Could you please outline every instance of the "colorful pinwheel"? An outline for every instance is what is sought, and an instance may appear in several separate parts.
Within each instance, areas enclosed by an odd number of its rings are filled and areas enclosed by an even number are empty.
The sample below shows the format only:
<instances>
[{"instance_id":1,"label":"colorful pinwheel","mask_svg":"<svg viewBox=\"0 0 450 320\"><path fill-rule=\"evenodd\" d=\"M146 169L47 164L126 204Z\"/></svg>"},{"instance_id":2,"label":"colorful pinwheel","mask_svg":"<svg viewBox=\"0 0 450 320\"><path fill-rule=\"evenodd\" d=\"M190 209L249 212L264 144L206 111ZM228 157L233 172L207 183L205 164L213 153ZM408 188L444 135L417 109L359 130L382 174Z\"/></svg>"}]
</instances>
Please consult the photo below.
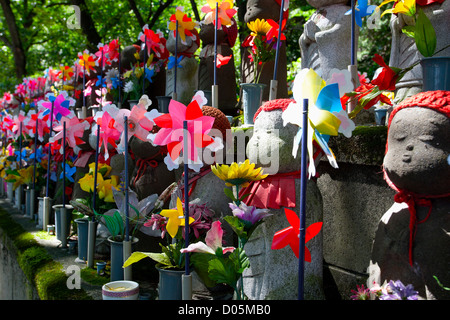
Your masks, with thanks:
<instances>
[{"instance_id":1,"label":"colorful pinwheel","mask_svg":"<svg viewBox=\"0 0 450 320\"><path fill-rule=\"evenodd\" d=\"M221 54L217 54L217 59L216 64L217 68L219 68L227 64L231 60L232 56L233 55L227 56L222 56Z\"/></svg>"},{"instance_id":2,"label":"colorful pinwheel","mask_svg":"<svg viewBox=\"0 0 450 320\"><path fill-rule=\"evenodd\" d=\"M169 105L169 113L160 116L154 119L155 124L161 128L154 138L153 143L156 145L167 146L169 155L172 161L178 159L182 150L188 154L189 160L198 163L198 152L197 148L203 148L215 142L208 134L212 127L215 119L209 116L204 116L197 100L193 100L187 107L177 101L172 99ZM183 122L187 119L187 128L189 139L188 144L189 150L184 150L184 137Z\"/></svg>"},{"instance_id":3,"label":"colorful pinwheel","mask_svg":"<svg viewBox=\"0 0 450 320\"><path fill-rule=\"evenodd\" d=\"M233 9L234 4L232 0L221 0L223 1L215 0L207 0L207 4L202 7L201 11L206 14L204 20L206 24L212 23L216 24L217 19L217 28L220 29L222 25L228 25L232 24L231 18L236 14L237 10ZM216 2L218 5L218 17L216 17Z\"/></svg>"},{"instance_id":4,"label":"colorful pinwheel","mask_svg":"<svg viewBox=\"0 0 450 320\"><path fill-rule=\"evenodd\" d=\"M300 230L299 232L300 222L298 215L293 211L289 209L285 208L285 214L290 226L275 233L273 237L271 249L276 250L281 249L289 245L297 258L299 258L299 247L300 243L299 238ZM319 233L322 227L323 222L316 222L311 225L306 229L305 240L305 244ZM311 262L311 254L308 248L305 245L305 261Z\"/></svg>"},{"instance_id":5,"label":"colorful pinwheel","mask_svg":"<svg viewBox=\"0 0 450 320\"><path fill-rule=\"evenodd\" d=\"M53 142L63 139L63 126L66 122L66 141L68 142L68 146L75 150L78 145L86 143L81 139L85 130L90 128L89 122L84 120L80 121L77 117L68 118L66 117L62 117L58 126L54 127L54 131L59 132L49 140Z\"/></svg>"},{"instance_id":6,"label":"colorful pinwheel","mask_svg":"<svg viewBox=\"0 0 450 320\"><path fill-rule=\"evenodd\" d=\"M61 65L59 68L60 68L60 71L56 74L65 82L69 80L73 77L74 74L73 69L72 67L68 66Z\"/></svg>"},{"instance_id":7,"label":"colorful pinwheel","mask_svg":"<svg viewBox=\"0 0 450 320\"><path fill-rule=\"evenodd\" d=\"M79 63L80 66L83 67L87 74L90 74L91 69L92 70L95 72L96 72L94 68L96 66L98 66L97 60L95 55L89 54L88 50L84 50L83 53L78 53Z\"/></svg>"},{"instance_id":8,"label":"colorful pinwheel","mask_svg":"<svg viewBox=\"0 0 450 320\"><path fill-rule=\"evenodd\" d=\"M179 226L185 226L185 219L183 210L183 206L181 201L180 198L177 198L177 207L174 209L167 209L160 211L160 215L165 217L168 218L168 223L167 221L166 229L170 236L174 239L177 234ZM190 224L196 220L193 217L189 217L189 224Z\"/></svg>"},{"instance_id":9,"label":"colorful pinwheel","mask_svg":"<svg viewBox=\"0 0 450 320\"><path fill-rule=\"evenodd\" d=\"M54 120L60 121L63 116L67 117L72 114L68 107L75 105L75 100L68 96L67 92L61 91L57 97L52 93L47 95L48 101L41 101L41 105L48 109L43 112L43 115L48 115L53 109L53 116Z\"/></svg>"},{"instance_id":10,"label":"colorful pinwheel","mask_svg":"<svg viewBox=\"0 0 450 320\"><path fill-rule=\"evenodd\" d=\"M182 68L182 66L180 64L181 60L185 57L181 55L177 58L176 60L174 56L170 56L168 59L168 64L167 66L168 70L169 70L175 67L175 63L178 68Z\"/></svg>"},{"instance_id":11,"label":"colorful pinwheel","mask_svg":"<svg viewBox=\"0 0 450 320\"><path fill-rule=\"evenodd\" d=\"M282 116L284 125L291 123L297 125L299 129L294 139L294 143L292 155L296 157L301 138L302 126L302 116L303 100L307 98L309 102L308 121L308 143L309 165L308 169L309 177L315 176L316 172L314 162L313 140L317 142L327 157L330 163L334 168L338 167L334 154L328 145L328 140L331 135L335 136L344 129L348 136L349 127L352 131L355 127L351 125L352 121L348 118L347 113L343 110L339 94L339 87L337 83L330 84L327 86L325 81L321 78L311 69L303 69L297 75L294 81L293 93L295 102L290 104L284 111ZM341 127L341 123L346 125Z\"/></svg>"},{"instance_id":12,"label":"colorful pinwheel","mask_svg":"<svg viewBox=\"0 0 450 320\"><path fill-rule=\"evenodd\" d=\"M187 16L187 14L183 12L184 8L180 6L176 10L175 14L172 14L169 20L168 27L169 30L173 31L174 38L176 38L176 23L178 20L178 34L183 44L186 44L186 36L191 38L195 41L197 36L191 32L195 28L196 24L191 18Z\"/></svg>"},{"instance_id":13,"label":"colorful pinwheel","mask_svg":"<svg viewBox=\"0 0 450 320\"><path fill-rule=\"evenodd\" d=\"M139 34L138 39L142 41L147 49L148 56L151 56L152 50L155 54L158 59L164 59L168 57L169 53L165 46L165 40L163 34L159 31L155 32L148 28L148 25L146 25L142 28L142 32Z\"/></svg>"},{"instance_id":14,"label":"colorful pinwheel","mask_svg":"<svg viewBox=\"0 0 450 320\"><path fill-rule=\"evenodd\" d=\"M40 163L45 155L42 150L42 146L41 146L35 150L37 151L32 153L31 153L29 157L30 160L34 160L36 157L36 162Z\"/></svg>"},{"instance_id":15,"label":"colorful pinwheel","mask_svg":"<svg viewBox=\"0 0 450 320\"><path fill-rule=\"evenodd\" d=\"M60 179L63 179L65 173L65 178L67 178L70 182L74 182L74 180L73 176L76 172L76 167L71 167L69 164L65 163L66 164L62 164L63 172L61 172L60 177Z\"/></svg>"},{"instance_id":16,"label":"colorful pinwheel","mask_svg":"<svg viewBox=\"0 0 450 320\"><path fill-rule=\"evenodd\" d=\"M358 26L362 28L362 18L366 16L370 16L373 13L377 6L373 5L368 5L368 0L358 0L358 4L355 7L355 21ZM345 14L346 15L350 15L352 12L352 10L348 10ZM389 2L389 1L386 1L382 4ZM390 1L394 1L395 0L390 0Z\"/></svg>"},{"instance_id":17,"label":"colorful pinwheel","mask_svg":"<svg viewBox=\"0 0 450 320\"><path fill-rule=\"evenodd\" d=\"M95 126L100 126L100 137L98 137L100 147L103 143L105 155L105 160L109 159L108 145L109 143L112 147L117 148L116 142L120 137L121 133L116 129L114 127L115 120L107 111L103 110L104 111L98 111L95 116L94 119L96 123L92 128L94 135L97 135L97 127Z\"/></svg>"}]
</instances>

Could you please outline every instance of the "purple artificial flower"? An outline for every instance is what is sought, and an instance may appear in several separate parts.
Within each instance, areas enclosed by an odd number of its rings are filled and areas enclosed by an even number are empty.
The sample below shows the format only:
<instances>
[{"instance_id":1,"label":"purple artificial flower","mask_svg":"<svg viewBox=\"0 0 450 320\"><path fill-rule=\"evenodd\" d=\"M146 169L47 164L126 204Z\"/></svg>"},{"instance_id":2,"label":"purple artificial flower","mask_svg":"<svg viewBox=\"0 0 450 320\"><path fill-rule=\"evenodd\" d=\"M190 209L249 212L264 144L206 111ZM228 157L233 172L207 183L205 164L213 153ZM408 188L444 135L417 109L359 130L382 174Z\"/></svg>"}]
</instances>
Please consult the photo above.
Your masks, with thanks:
<instances>
[{"instance_id":1,"label":"purple artificial flower","mask_svg":"<svg viewBox=\"0 0 450 320\"><path fill-rule=\"evenodd\" d=\"M232 209L233 215L239 218L240 219L250 222L252 225L255 224L262 219L272 214L269 214L268 209L257 209L256 207L252 206L247 206L245 203L241 202L239 206L238 206L233 203L229 203L229 207Z\"/></svg>"},{"instance_id":2,"label":"purple artificial flower","mask_svg":"<svg viewBox=\"0 0 450 320\"><path fill-rule=\"evenodd\" d=\"M380 300L418 300L418 292L414 290L413 286L409 283L406 287L400 280L394 281L391 280L389 283L389 288L391 292L387 294L382 294L384 295L380 296Z\"/></svg>"}]
</instances>

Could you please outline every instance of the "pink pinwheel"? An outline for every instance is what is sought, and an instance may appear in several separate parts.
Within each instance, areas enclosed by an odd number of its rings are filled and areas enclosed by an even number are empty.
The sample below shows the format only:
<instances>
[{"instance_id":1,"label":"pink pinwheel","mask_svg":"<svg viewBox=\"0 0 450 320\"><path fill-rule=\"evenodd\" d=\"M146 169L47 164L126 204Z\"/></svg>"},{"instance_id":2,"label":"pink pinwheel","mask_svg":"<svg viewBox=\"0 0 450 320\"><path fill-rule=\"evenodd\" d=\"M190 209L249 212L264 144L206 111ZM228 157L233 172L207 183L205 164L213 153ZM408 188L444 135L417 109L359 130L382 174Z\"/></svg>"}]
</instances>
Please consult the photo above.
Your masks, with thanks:
<instances>
[{"instance_id":1,"label":"pink pinwheel","mask_svg":"<svg viewBox=\"0 0 450 320\"><path fill-rule=\"evenodd\" d=\"M167 145L168 151L171 159L174 160L178 158L182 150L188 154L190 160L196 162L198 158L198 153L197 148L203 148L215 142L208 134L212 127L215 119L209 116L204 116L197 100L193 100L187 107L180 103L172 99L169 105L169 113L160 116L154 119L155 124L161 128L156 135L153 141L154 144L162 146ZM184 150L183 123L187 119L187 129L189 136L189 151Z\"/></svg>"},{"instance_id":2,"label":"pink pinwheel","mask_svg":"<svg viewBox=\"0 0 450 320\"><path fill-rule=\"evenodd\" d=\"M234 251L236 249L233 247L223 247L222 243L223 231L221 226L221 222L216 220L212 223L211 228L207 233L205 240L206 244L201 241L196 242L191 244L186 248L180 250L181 253L189 252L193 252L204 253L215 255L217 251L217 249L221 248L223 254Z\"/></svg>"},{"instance_id":3,"label":"pink pinwheel","mask_svg":"<svg viewBox=\"0 0 450 320\"><path fill-rule=\"evenodd\" d=\"M75 149L78 145L86 143L80 138L83 136L85 130L89 129L90 125L88 121L81 121L76 117L69 118L65 117L62 117L59 125L53 128L57 133L51 140L51 142L57 141L63 139L63 124L66 123L66 140L71 148Z\"/></svg>"},{"instance_id":4,"label":"pink pinwheel","mask_svg":"<svg viewBox=\"0 0 450 320\"><path fill-rule=\"evenodd\" d=\"M99 143L100 147L103 144L105 152L105 160L109 159L108 142L112 147L117 148L116 142L120 137L120 132L116 129L114 127L115 120L108 112L104 111L98 111L95 116L94 119L99 127L100 125L100 132ZM96 129L94 125L92 129L94 135L97 135L97 128Z\"/></svg>"},{"instance_id":5,"label":"pink pinwheel","mask_svg":"<svg viewBox=\"0 0 450 320\"><path fill-rule=\"evenodd\" d=\"M12 122L13 120L13 125L11 131L19 137L20 132L20 125L22 122L22 133L24 136L25 138L25 133L24 129L25 125L25 122L27 119L24 112L20 110L19 115L13 117Z\"/></svg>"},{"instance_id":6,"label":"pink pinwheel","mask_svg":"<svg viewBox=\"0 0 450 320\"><path fill-rule=\"evenodd\" d=\"M75 104L75 100L68 96L67 92L62 91L56 98L53 94L46 95L49 101L41 101L40 104L49 110L44 111L44 115L49 114L53 108L53 118L59 121L63 116L66 117L70 115L71 111L69 110L69 106L73 106ZM52 105L53 102L53 107Z\"/></svg>"},{"instance_id":7,"label":"pink pinwheel","mask_svg":"<svg viewBox=\"0 0 450 320\"><path fill-rule=\"evenodd\" d=\"M134 106L131 110L125 109L120 109L114 116L115 123L114 124L115 129L122 133L118 147L118 152L121 153L125 151L124 148L125 139L129 140L133 135L143 141L151 141L148 137L150 131L152 131L154 124L153 119L161 115L156 109L153 109L149 112L148 112L143 100L141 99L138 104ZM127 129L128 137L125 137L124 126L124 118L126 115L128 118L128 127Z\"/></svg>"},{"instance_id":8,"label":"pink pinwheel","mask_svg":"<svg viewBox=\"0 0 450 320\"><path fill-rule=\"evenodd\" d=\"M223 1L215 0L207 0L207 4L202 7L201 11L206 14L205 19L205 23L209 24L210 23L216 23L216 18L218 23L216 28L220 29L222 25L229 25L233 23L231 19L237 11L233 7L233 0L221 0ZM215 15L216 6L216 2L218 5L218 20Z\"/></svg>"},{"instance_id":9,"label":"pink pinwheel","mask_svg":"<svg viewBox=\"0 0 450 320\"><path fill-rule=\"evenodd\" d=\"M98 66L99 64L101 68L105 68L105 64L111 65L111 63L108 59L108 55L109 47L108 45L104 45L101 43L99 43L97 47L98 47L99 50L95 53L96 58L97 56Z\"/></svg>"},{"instance_id":10,"label":"pink pinwheel","mask_svg":"<svg viewBox=\"0 0 450 320\"><path fill-rule=\"evenodd\" d=\"M290 226L275 233L273 239L271 249L281 249L289 245L298 259L299 257L299 233L300 221L298 215L293 211L289 209L285 208L285 214ZM306 231L305 240L305 244L319 233L322 227L323 222L318 222L309 226ZM305 245L305 261L311 262L311 253Z\"/></svg>"}]
</instances>

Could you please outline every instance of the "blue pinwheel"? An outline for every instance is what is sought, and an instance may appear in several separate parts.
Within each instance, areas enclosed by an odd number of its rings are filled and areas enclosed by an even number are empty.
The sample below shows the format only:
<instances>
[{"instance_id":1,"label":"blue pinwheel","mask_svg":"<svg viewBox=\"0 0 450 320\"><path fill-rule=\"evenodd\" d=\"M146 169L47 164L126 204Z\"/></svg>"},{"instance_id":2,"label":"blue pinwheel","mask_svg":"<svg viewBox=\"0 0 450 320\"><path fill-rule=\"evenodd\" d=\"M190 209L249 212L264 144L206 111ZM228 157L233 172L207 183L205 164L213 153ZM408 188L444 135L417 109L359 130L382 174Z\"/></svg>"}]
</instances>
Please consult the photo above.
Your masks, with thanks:
<instances>
[{"instance_id":1,"label":"blue pinwheel","mask_svg":"<svg viewBox=\"0 0 450 320\"><path fill-rule=\"evenodd\" d=\"M97 76L98 80L97 80L95 85L101 87L99 86L104 87L106 86L106 78L105 78L100 75L99 77L99 75Z\"/></svg>"},{"instance_id":2,"label":"blue pinwheel","mask_svg":"<svg viewBox=\"0 0 450 320\"><path fill-rule=\"evenodd\" d=\"M16 161L18 162L25 161L25 162L27 161L27 157L26 150L24 149L20 152L17 150L14 151L14 153L16 157Z\"/></svg>"},{"instance_id":3,"label":"blue pinwheel","mask_svg":"<svg viewBox=\"0 0 450 320\"><path fill-rule=\"evenodd\" d=\"M175 67L175 58L174 56L170 56L168 62L168 70L169 70ZM178 68L182 68L182 65L181 67L180 63L184 56L181 56L177 58L176 64Z\"/></svg>"},{"instance_id":4,"label":"blue pinwheel","mask_svg":"<svg viewBox=\"0 0 450 320\"><path fill-rule=\"evenodd\" d=\"M73 175L74 175L76 171L76 167L72 167L66 163L63 165L62 163L63 170L65 164L65 169L64 172L63 172L61 172L60 177L60 179L63 179L64 175L64 173L65 172L65 176L70 182L74 182Z\"/></svg>"},{"instance_id":5,"label":"blue pinwheel","mask_svg":"<svg viewBox=\"0 0 450 320\"><path fill-rule=\"evenodd\" d=\"M35 153L32 153L29 157L30 160L34 160L36 157L36 161L39 163L41 163L42 159L44 155L42 151L42 147L38 147L40 148L37 148Z\"/></svg>"},{"instance_id":6,"label":"blue pinwheel","mask_svg":"<svg viewBox=\"0 0 450 320\"><path fill-rule=\"evenodd\" d=\"M356 24L360 27L362 27L362 18L366 16L370 16L374 11L377 7L374 5L368 5L368 0L358 0L358 4L355 7L355 20ZM352 10L350 10L345 13L345 15L351 15Z\"/></svg>"},{"instance_id":7,"label":"blue pinwheel","mask_svg":"<svg viewBox=\"0 0 450 320\"><path fill-rule=\"evenodd\" d=\"M118 77L115 77L111 78L111 85L113 89L115 89L119 87L119 85L120 87L122 83Z\"/></svg>"},{"instance_id":8,"label":"blue pinwheel","mask_svg":"<svg viewBox=\"0 0 450 320\"><path fill-rule=\"evenodd\" d=\"M151 84L152 82L152 78L154 75L154 69L152 69L144 68L144 75L145 79L147 79Z\"/></svg>"}]
</instances>

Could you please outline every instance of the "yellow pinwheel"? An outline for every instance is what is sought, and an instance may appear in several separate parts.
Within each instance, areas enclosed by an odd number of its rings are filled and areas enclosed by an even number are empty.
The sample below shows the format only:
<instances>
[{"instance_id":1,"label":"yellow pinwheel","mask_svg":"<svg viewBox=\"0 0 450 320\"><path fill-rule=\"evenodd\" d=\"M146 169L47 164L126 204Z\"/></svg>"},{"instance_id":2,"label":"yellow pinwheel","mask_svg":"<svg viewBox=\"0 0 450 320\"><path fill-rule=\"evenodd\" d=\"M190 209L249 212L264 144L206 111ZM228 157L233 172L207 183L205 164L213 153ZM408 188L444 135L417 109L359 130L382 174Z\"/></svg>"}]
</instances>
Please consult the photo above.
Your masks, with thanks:
<instances>
[{"instance_id":1,"label":"yellow pinwheel","mask_svg":"<svg viewBox=\"0 0 450 320\"><path fill-rule=\"evenodd\" d=\"M195 21L194 21L184 13L182 7L177 7L176 12L170 18L168 27L170 31L174 31L174 37L176 37L176 23L178 20L178 34L181 39L181 41L184 45L186 42L186 36L193 37L193 40L197 40L195 36L191 31L193 31L196 25Z\"/></svg>"},{"instance_id":2,"label":"yellow pinwheel","mask_svg":"<svg viewBox=\"0 0 450 320\"><path fill-rule=\"evenodd\" d=\"M181 198L177 198L177 205L176 209L167 209L160 211L160 215L168 218L168 223L167 221L166 229L169 234L173 239L176 235L180 226L185 226L185 220L182 203L180 199ZM189 224L190 224L195 221L195 219L191 217L189 217Z\"/></svg>"}]
</instances>

